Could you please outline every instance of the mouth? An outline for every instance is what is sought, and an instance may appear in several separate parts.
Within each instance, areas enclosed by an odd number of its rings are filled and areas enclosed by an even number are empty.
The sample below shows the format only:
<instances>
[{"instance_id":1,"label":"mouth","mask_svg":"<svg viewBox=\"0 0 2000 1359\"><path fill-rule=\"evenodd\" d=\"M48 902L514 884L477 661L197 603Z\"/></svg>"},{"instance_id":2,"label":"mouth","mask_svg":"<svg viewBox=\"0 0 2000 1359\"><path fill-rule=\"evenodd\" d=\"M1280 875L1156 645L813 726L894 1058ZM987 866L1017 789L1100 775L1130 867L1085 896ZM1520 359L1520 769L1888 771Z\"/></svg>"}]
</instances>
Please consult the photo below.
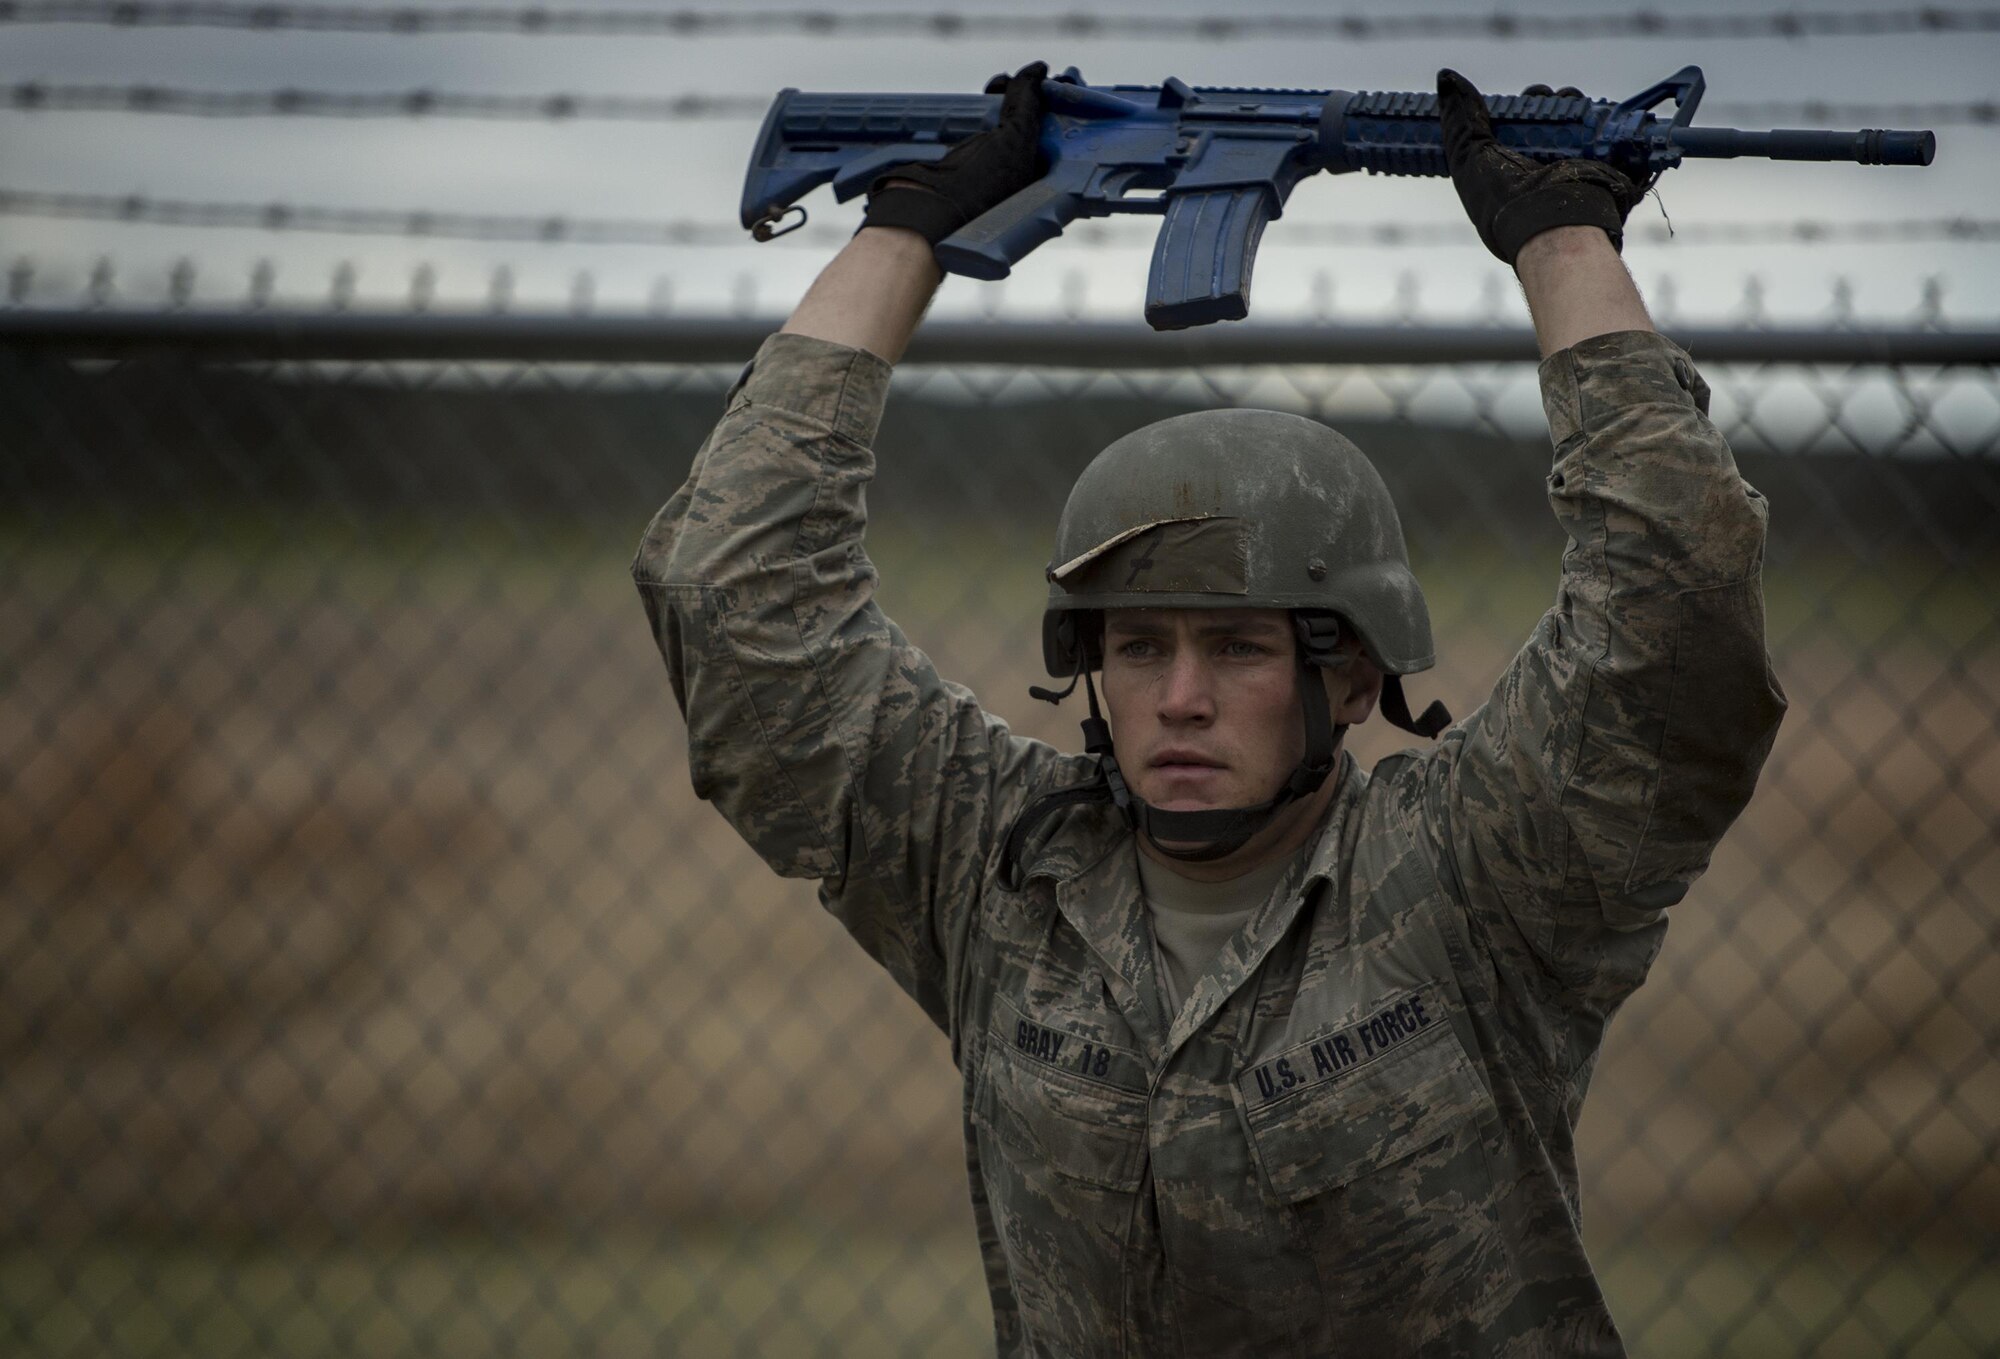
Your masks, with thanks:
<instances>
[{"instance_id":1,"label":"mouth","mask_svg":"<svg viewBox=\"0 0 2000 1359\"><path fill-rule=\"evenodd\" d=\"M1196 776L1221 772L1224 766L1215 761L1196 752L1170 749L1159 753L1149 763L1149 767L1157 772L1171 776Z\"/></svg>"}]
</instances>

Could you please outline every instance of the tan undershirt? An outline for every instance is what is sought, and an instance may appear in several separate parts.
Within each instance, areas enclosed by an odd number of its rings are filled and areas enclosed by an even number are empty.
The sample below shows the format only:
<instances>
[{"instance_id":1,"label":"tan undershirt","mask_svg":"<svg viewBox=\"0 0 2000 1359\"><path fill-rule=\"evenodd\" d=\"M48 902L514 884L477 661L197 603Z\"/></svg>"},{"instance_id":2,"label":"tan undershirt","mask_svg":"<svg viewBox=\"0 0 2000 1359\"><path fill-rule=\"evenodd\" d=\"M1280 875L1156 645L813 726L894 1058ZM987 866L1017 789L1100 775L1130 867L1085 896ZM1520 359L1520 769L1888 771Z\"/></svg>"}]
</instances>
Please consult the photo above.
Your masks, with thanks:
<instances>
[{"instance_id":1,"label":"tan undershirt","mask_svg":"<svg viewBox=\"0 0 2000 1359\"><path fill-rule=\"evenodd\" d=\"M1220 950L1264 903L1292 863L1290 857L1280 857L1237 878L1216 882L1187 879L1135 849L1141 886L1153 932L1170 1016L1177 1015L1190 991Z\"/></svg>"}]
</instances>

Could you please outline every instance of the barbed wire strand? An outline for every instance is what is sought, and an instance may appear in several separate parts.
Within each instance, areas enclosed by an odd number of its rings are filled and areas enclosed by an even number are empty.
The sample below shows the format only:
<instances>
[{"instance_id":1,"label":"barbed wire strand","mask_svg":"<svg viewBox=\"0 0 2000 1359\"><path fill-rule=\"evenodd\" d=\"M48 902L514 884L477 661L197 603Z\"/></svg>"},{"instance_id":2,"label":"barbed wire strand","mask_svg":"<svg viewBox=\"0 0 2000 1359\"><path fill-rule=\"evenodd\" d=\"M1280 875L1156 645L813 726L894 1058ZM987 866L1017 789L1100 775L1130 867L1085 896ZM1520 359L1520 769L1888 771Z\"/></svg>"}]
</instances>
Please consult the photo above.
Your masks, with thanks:
<instances>
[{"instance_id":1,"label":"barbed wire strand","mask_svg":"<svg viewBox=\"0 0 2000 1359\"><path fill-rule=\"evenodd\" d=\"M633 96L556 93L541 95L484 94L416 88L403 91L359 91L283 89L260 91L217 91L158 86L51 85L33 81L14 84L4 95L4 106L18 111L109 112L231 118L310 116L355 118L418 117L561 121L575 119L666 121L759 118L770 108L772 97L728 95ZM2000 106L1995 107L1991 121L2000 120Z\"/></svg>"},{"instance_id":2,"label":"barbed wire strand","mask_svg":"<svg viewBox=\"0 0 2000 1359\"><path fill-rule=\"evenodd\" d=\"M604 245L735 245L751 243L748 234L734 224L685 220L646 220L203 201L124 195L28 191L0 188L0 215L120 222L140 225L241 229L517 243ZM1626 232L1643 240L1689 245L1767 243L1983 242L2000 239L2000 220L1955 217L1830 223L1810 220L1715 222L1684 225L1670 231L1663 225L1637 225ZM1287 222L1274 243L1408 246L1477 244L1463 223L1335 223ZM1064 234L1090 246L1133 247L1151 244L1153 231L1079 221ZM811 227L777 238L791 244L822 247L846 238L839 228Z\"/></svg>"},{"instance_id":3,"label":"barbed wire strand","mask_svg":"<svg viewBox=\"0 0 2000 1359\"><path fill-rule=\"evenodd\" d=\"M1649 37L1706 40L1882 36L2000 31L2000 8L1924 6L1822 11L1798 8L1690 13L1650 9L1618 14L1419 13L1409 14L1179 16L1053 12L1038 14L793 10L637 10L516 6L441 6L293 5L202 0L150 4L139 0L0 0L0 22L393 34L498 33L537 36L762 36L967 38L971 37L1172 38L1212 41L1258 37L1337 38L1346 41L1454 38L1543 41Z\"/></svg>"},{"instance_id":4,"label":"barbed wire strand","mask_svg":"<svg viewBox=\"0 0 2000 1359\"><path fill-rule=\"evenodd\" d=\"M417 88L400 91L309 90L293 88L223 91L152 85L71 85L22 80L0 93L0 106L18 111L106 112L228 118L285 117L384 118L440 118L533 121L618 120L663 122L762 118L771 106L771 96L689 94L657 96L560 92L544 94L496 94ZM1876 103L1818 101L1709 101L1702 110L1708 122L1749 124L1978 126L2000 123L2000 100L1960 102Z\"/></svg>"}]
</instances>

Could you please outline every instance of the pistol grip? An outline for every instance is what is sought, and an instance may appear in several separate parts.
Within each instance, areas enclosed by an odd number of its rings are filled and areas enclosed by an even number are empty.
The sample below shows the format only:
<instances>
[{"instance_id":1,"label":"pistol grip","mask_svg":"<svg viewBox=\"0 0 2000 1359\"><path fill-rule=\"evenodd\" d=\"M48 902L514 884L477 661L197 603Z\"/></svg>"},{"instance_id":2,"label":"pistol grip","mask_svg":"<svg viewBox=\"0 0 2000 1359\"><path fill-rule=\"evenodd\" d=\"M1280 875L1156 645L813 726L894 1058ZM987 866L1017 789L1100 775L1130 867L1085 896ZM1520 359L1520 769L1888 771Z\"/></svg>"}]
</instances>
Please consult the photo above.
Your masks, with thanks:
<instances>
[{"instance_id":1,"label":"pistol grip","mask_svg":"<svg viewBox=\"0 0 2000 1359\"><path fill-rule=\"evenodd\" d=\"M1156 244L1149 278L1145 316L1155 330L1179 329L1221 320L1241 319L1248 313L1248 294L1255 254L1265 225L1275 214L1275 195L1267 185L1244 186L1171 195Z\"/></svg>"},{"instance_id":2,"label":"pistol grip","mask_svg":"<svg viewBox=\"0 0 2000 1359\"><path fill-rule=\"evenodd\" d=\"M1087 183L1091 165L1082 161L1074 167L1058 164L1045 176L968 223L936 245L933 253L939 266L948 272L986 281L1006 278L1012 267L1036 247L1056 237L1078 215L1081 207L1080 193Z\"/></svg>"}]
</instances>

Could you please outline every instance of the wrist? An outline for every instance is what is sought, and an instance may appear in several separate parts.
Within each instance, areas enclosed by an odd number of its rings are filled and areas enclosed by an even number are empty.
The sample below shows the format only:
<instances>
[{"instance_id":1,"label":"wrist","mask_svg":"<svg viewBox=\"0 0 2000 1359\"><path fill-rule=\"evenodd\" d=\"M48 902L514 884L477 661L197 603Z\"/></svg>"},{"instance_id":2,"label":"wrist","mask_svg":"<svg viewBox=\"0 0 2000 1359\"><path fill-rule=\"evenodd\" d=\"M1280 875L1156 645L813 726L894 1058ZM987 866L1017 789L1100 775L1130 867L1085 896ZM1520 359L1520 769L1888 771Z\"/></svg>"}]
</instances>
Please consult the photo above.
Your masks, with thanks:
<instances>
[{"instance_id":1,"label":"wrist","mask_svg":"<svg viewBox=\"0 0 2000 1359\"><path fill-rule=\"evenodd\" d=\"M934 244L953 234L969 220L961 207L945 196L920 187L900 187L890 184L879 186L870 196L863 220L865 226L895 228L911 232Z\"/></svg>"},{"instance_id":2,"label":"wrist","mask_svg":"<svg viewBox=\"0 0 2000 1359\"><path fill-rule=\"evenodd\" d=\"M942 279L929 242L915 231L890 227L863 227L821 274L783 327L785 331L869 351L891 364L898 361Z\"/></svg>"},{"instance_id":3,"label":"wrist","mask_svg":"<svg viewBox=\"0 0 2000 1359\"><path fill-rule=\"evenodd\" d=\"M1526 284L1530 274L1562 269L1596 257L1618 260L1619 253L1605 230L1593 225L1566 225L1552 228L1532 236L1520 248L1513 263L1517 274Z\"/></svg>"},{"instance_id":4,"label":"wrist","mask_svg":"<svg viewBox=\"0 0 2000 1359\"><path fill-rule=\"evenodd\" d=\"M849 248L858 250L876 258L926 270L941 281L943 272L936 264L933 244L918 231L907 227L868 224L864 222L850 242Z\"/></svg>"},{"instance_id":5,"label":"wrist","mask_svg":"<svg viewBox=\"0 0 2000 1359\"><path fill-rule=\"evenodd\" d=\"M1531 314L1544 358L1596 335L1619 331L1655 329L1623 261L1603 231L1594 227L1565 226L1537 234L1524 244L1516 259L1516 270Z\"/></svg>"}]
</instances>

